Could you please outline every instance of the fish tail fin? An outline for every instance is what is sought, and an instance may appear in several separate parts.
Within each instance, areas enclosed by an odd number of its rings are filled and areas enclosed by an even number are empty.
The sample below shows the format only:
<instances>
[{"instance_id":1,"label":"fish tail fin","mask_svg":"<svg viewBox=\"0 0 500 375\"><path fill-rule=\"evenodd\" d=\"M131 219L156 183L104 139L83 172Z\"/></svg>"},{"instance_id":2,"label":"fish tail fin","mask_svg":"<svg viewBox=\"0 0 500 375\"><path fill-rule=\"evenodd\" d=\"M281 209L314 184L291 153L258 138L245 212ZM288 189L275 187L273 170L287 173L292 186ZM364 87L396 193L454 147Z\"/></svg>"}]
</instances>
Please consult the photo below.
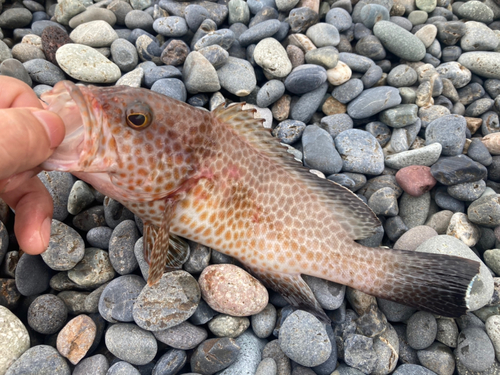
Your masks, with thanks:
<instances>
[{"instance_id":1,"label":"fish tail fin","mask_svg":"<svg viewBox=\"0 0 500 375\"><path fill-rule=\"evenodd\" d=\"M479 262L464 258L448 255L401 250L373 249L384 253L384 267L385 275L381 286L366 289L357 288L372 295L447 317L458 317L465 314L468 308L467 301L473 283L479 271Z\"/></svg>"}]
</instances>

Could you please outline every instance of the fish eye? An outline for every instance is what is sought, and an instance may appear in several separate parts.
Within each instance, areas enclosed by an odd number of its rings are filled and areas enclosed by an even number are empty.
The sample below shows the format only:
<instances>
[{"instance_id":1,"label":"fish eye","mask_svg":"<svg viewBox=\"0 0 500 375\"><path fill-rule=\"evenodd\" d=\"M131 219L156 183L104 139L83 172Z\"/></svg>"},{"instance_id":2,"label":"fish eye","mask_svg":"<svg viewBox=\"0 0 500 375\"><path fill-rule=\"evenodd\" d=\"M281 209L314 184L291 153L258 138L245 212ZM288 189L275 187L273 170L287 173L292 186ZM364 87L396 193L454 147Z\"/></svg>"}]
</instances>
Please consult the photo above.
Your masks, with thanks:
<instances>
[{"instance_id":1,"label":"fish eye","mask_svg":"<svg viewBox=\"0 0 500 375\"><path fill-rule=\"evenodd\" d=\"M142 130L148 127L152 122L152 115L150 109L145 105L135 105L135 106L127 110L126 119L127 125L136 130Z\"/></svg>"}]
</instances>

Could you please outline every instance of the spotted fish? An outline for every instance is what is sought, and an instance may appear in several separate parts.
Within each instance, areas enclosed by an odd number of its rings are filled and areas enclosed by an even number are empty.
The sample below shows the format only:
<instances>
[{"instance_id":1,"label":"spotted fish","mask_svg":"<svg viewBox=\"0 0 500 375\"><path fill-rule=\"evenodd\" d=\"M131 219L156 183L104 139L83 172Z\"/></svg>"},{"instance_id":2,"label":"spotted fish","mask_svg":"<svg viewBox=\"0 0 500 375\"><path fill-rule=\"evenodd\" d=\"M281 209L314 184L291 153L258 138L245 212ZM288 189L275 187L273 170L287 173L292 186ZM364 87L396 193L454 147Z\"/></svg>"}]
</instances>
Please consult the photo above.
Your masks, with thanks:
<instances>
[{"instance_id":1,"label":"spotted fish","mask_svg":"<svg viewBox=\"0 0 500 375\"><path fill-rule=\"evenodd\" d=\"M292 305L312 312L325 321L327 317L301 275L309 275L341 283L375 296L409 305L441 315L453 317L463 315L467 310L466 296L479 267L477 262L458 257L398 250L365 247L354 241L370 237L380 225L376 215L352 192L333 182L319 178L295 161L254 115L254 110L245 110L243 104L220 106L211 113L147 90L127 87L87 87L63 81L42 96L49 109L59 114L66 125L66 138L43 167L49 170L68 171L92 185L99 191L117 200L141 218L144 223L144 252L150 263L148 285L156 283L167 268L179 268L185 258L182 247L169 245L169 238L172 234L198 242L238 259L255 275L269 287L281 293Z\"/></svg>"}]
</instances>

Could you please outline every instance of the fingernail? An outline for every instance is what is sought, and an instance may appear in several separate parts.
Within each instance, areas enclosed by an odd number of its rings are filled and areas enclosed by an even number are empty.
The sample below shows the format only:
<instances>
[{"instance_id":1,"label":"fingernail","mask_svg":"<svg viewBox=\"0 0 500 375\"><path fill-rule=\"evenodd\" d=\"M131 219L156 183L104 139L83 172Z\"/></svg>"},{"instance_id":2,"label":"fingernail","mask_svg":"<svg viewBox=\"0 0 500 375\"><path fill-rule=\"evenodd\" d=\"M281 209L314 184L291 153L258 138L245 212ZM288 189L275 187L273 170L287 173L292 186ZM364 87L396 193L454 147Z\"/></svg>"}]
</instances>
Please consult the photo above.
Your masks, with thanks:
<instances>
[{"instance_id":1,"label":"fingernail","mask_svg":"<svg viewBox=\"0 0 500 375\"><path fill-rule=\"evenodd\" d=\"M45 250L49 243L51 231L51 219L52 218L46 217L42 223L42 224L40 228L40 234L42 242L44 246L44 250Z\"/></svg>"},{"instance_id":2,"label":"fingernail","mask_svg":"<svg viewBox=\"0 0 500 375\"><path fill-rule=\"evenodd\" d=\"M58 115L50 111L42 110L32 111L32 113L40 122L44 127L49 138L50 142L50 148L54 148L58 146L62 141L64 134L61 130L62 121Z\"/></svg>"}]
</instances>

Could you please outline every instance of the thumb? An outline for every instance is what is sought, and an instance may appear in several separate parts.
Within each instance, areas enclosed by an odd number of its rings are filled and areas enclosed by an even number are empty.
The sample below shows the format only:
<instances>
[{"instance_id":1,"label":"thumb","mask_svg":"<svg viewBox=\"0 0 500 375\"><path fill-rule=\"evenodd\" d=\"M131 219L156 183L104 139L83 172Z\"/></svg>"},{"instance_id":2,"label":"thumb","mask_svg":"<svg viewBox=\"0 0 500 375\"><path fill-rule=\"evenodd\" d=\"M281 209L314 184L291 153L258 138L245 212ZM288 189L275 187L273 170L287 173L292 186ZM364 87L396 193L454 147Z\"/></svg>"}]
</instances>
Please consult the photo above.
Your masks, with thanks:
<instances>
[{"instance_id":1,"label":"thumb","mask_svg":"<svg viewBox=\"0 0 500 375\"><path fill-rule=\"evenodd\" d=\"M8 177L31 169L37 166L47 159L52 153L54 148L58 146L62 141L64 137L65 131L64 123L58 115L52 112L35 108L9 108L0 110L0 160L0 179L4 179Z\"/></svg>"}]
</instances>

